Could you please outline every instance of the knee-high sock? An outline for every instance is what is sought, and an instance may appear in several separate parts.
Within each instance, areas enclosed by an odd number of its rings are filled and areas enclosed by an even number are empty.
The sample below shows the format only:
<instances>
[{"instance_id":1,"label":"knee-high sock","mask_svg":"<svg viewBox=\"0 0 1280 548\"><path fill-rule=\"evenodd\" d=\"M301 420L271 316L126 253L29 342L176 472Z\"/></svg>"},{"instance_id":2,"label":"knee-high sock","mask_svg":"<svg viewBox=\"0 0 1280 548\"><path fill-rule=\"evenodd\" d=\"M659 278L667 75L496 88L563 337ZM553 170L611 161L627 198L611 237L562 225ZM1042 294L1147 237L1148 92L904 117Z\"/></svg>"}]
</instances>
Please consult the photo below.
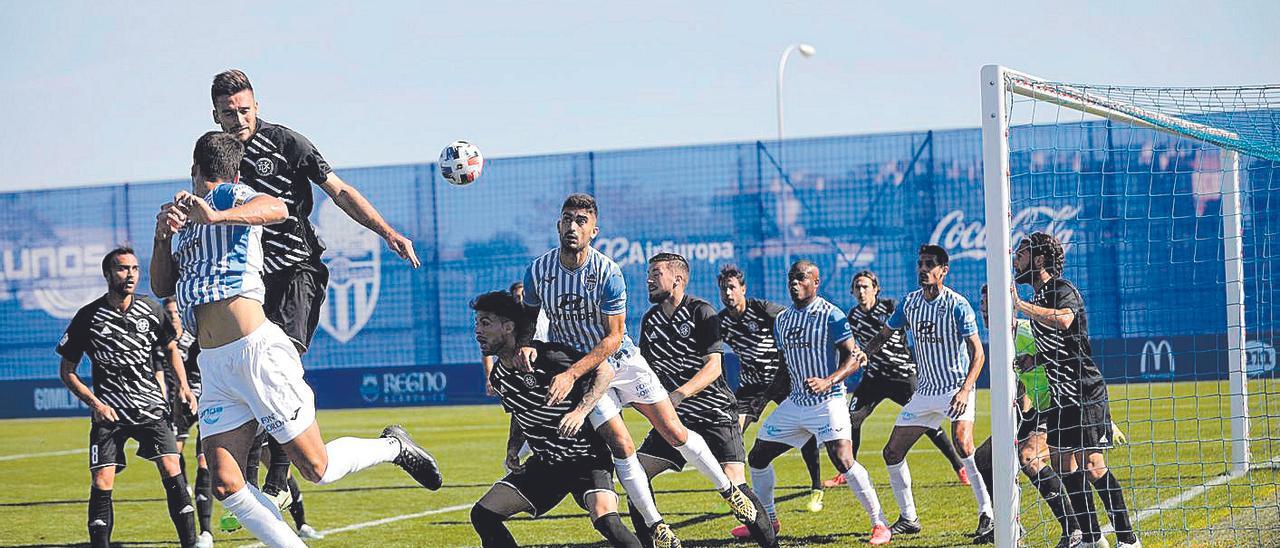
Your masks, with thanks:
<instances>
[{"instance_id":1,"label":"knee-high sock","mask_svg":"<svg viewBox=\"0 0 1280 548\"><path fill-rule=\"evenodd\" d=\"M262 443L264 443L266 434L264 433L257 436L252 443L251 443L245 468L245 478L246 482L255 487L259 485L259 471L261 460Z\"/></svg>"},{"instance_id":2,"label":"knee-high sock","mask_svg":"<svg viewBox=\"0 0 1280 548\"><path fill-rule=\"evenodd\" d=\"M635 531L636 535L644 548L652 548L652 528L646 523L634 504L628 502L629 515Z\"/></svg>"},{"instance_id":3,"label":"knee-high sock","mask_svg":"<svg viewBox=\"0 0 1280 548\"><path fill-rule=\"evenodd\" d=\"M1047 465L1034 474L1026 474L1031 482L1037 489L1043 499L1050 508L1061 527L1064 535L1069 534L1073 531L1079 529L1070 500L1065 491L1061 480L1054 470Z\"/></svg>"},{"instance_id":4,"label":"knee-high sock","mask_svg":"<svg viewBox=\"0 0 1280 548\"><path fill-rule=\"evenodd\" d=\"M662 520L649 485L649 481L636 455L634 453L625 459L619 459L615 457L613 461L617 472L619 481L627 495L629 504L634 505L648 527Z\"/></svg>"},{"instance_id":5,"label":"knee-high sock","mask_svg":"<svg viewBox=\"0 0 1280 548\"><path fill-rule=\"evenodd\" d=\"M290 460L282 445L272 437L268 437L267 449L271 458L267 473L263 485L263 491L278 493L288 488L287 482L290 465Z\"/></svg>"},{"instance_id":6,"label":"knee-high sock","mask_svg":"<svg viewBox=\"0 0 1280 548\"><path fill-rule=\"evenodd\" d=\"M325 485L336 481L350 474L381 463L391 462L399 455L400 447L398 440L391 438L365 438L343 437L327 442L328 465L318 484Z\"/></svg>"},{"instance_id":7,"label":"knee-high sock","mask_svg":"<svg viewBox=\"0 0 1280 548\"><path fill-rule=\"evenodd\" d=\"M975 462L981 476L989 498L994 498L994 489L993 456L991 453L991 441L989 440L978 447L973 456Z\"/></svg>"},{"instance_id":8,"label":"knee-high sock","mask_svg":"<svg viewBox=\"0 0 1280 548\"><path fill-rule=\"evenodd\" d=\"M188 477L186 473L185 463L185 455L181 453L178 454L179 460L179 473L183 478L184 482L188 482Z\"/></svg>"},{"instance_id":9,"label":"knee-high sock","mask_svg":"<svg viewBox=\"0 0 1280 548\"><path fill-rule=\"evenodd\" d=\"M777 520L774 501L774 493L776 478L774 470L771 464L762 469L751 467L750 472L752 487L762 506L771 520Z\"/></svg>"},{"instance_id":10,"label":"knee-high sock","mask_svg":"<svg viewBox=\"0 0 1280 548\"><path fill-rule=\"evenodd\" d=\"M971 484L970 485L976 499L978 508L978 513L984 515L991 517L993 516L991 498L985 486L985 483L973 457L973 456L961 458L962 465L969 475Z\"/></svg>"},{"instance_id":11,"label":"knee-high sock","mask_svg":"<svg viewBox=\"0 0 1280 548\"><path fill-rule=\"evenodd\" d=\"M900 510L900 516L907 520L914 520L918 519L914 502L911 483L912 483L909 467L905 459L897 465L887 465L889 482Z\"/></svg>"},{"instance_id":12,"label":"knee-high sock","mask_svg":"<svg viewBox=\"0 0 1280 548\"><path fill-rule=\"evenodd\" d=\"M632 532L625 528L619 516L616 512L610 512L599 517L593 520L593 525L612 546L622 548L642 548L640 542Z\"/></svg>"},{"instance_id":13,"label":"knee-high sock","mask_svg":"<svg viewBox=\"0 0 1280 548\"><path fill-rule=\"evenodd\" d=\"M239 522L258 539L267 545L273 547L305 548L305 544L284 521L275 505L253 486L246 483L243 488L227 497L222 501L225 508L235 515Z\"/></svg>"},{"instance_id":14,"label":"knee-high sock","mask_svg":"<svg viewBox=\"0 0 1280 548\"><path fill-rule=\"evenodd\" d=\"M693 465L701 474L711 480L717 491L722 493L732 488L732 484L724 473L721 466L711 452L704 439L697 433L691 430L687 430L687 441L682 445L675 447L689 464Z\"/></svg>"},{"instance_id":15,"label":"knee-high sock","mask_svg":"<svg viewBox=\"0 0 1280 548\"><path fill-rule=\"evenodd\" d=\"M210 474L207 468L197 468L196 474L195 493L195 503L197 511L197 516L201 532L212 531L211 526L211 520L213 503Z\"/></svg>"},{"instance_id":16,"label":"knee-high sock","mask_svg":"<svg viewBox=\"0 0 1280 548\"><path fill-rule=\"evenodd\" d=\"M470 516L473 527L481 539L483 548L514 548L518 546L504 522L506 518L477 504L472 507Z\"/></svg>"},{"instance_id":17,"label":"knee-high sock","mask_svg":"<svg viewBox=\"0 0 1280 548\"><path fill-rule=\"evenodd\" d=\"M808 472L811 484L811 489L817 490L822 488L821 469L820 464L820 454L816 437L811 437L801 448L801 454Z\"/></svg>"},{"instance_id":18,"label":"knee-high sock","mask_svg":"<svg viewBox=\"0 0 1280 548\"><path fill-rule=\"evenodd\" d=\"M1097 540L1101 534L1095 507L1086 474L1082 469L1077 471L1061 475L1062 481L1071 503L1078 524L1083 532L1086 541L1093 542Z\"/></svg>"},{"instance_id":19,"label":"knee-high sock","mask_svg":"<svg viewBox=\"0 0 1280 548\"><path fill-rule=\"evenodd\" d=\"M879 525L887 525L883 513L878 497L867 471L856 459L845 473L846 483L869 516L872 527Z\"/></svg>"},{"instance_id":20,"label":"knee-high sock","mask_svg":"<svg viewBox=\"0 0 1280 548\"><path fill-rule=\"evenodd\" d=\"M194 546L196 540L195 517L195 509L190 498L184 476L180 474L170 477L164 478L162 482L166 495L168 510L177 532L179 541L182 546Z\"/></svg>"},{"instance_id":21,"label":"knee-high sock","mask_svg":"<svg viewBox=\"0 0 1280 548\"><path fill-rule=\"evenodd\" d=\"M949 461L953 470L960 470L962 466L962 459L958 454L951 440L941 428L936 428L925 432L930 440ZM968 473L972 474L972 470Z\"/></svg>"},{"instance_id":22,"label":"knee-high sock","mask_svg":"<svg viewBox=\"0 0 1280 548\"><path fill-rule=\"evenodd\" d=\"M287 480L287 486L290 491L293 502L289 507L288 510L292 518L295 522L295 526L300 528L306 523L305 510L303 502L303 496L298 483L294 477L289 476Z\"/></svg>"},{"instance_id":23,"label":"knee-high sock","mask_svg":"<svg viewBox=\"0 0 1280 548\"><path fill-rule=\"evenodd\" d=\"M1121 485L1109 469L1103 476L1092 482L1094 488L1098 493L1115 529L1118 541L1129 543L1136 542L1136 536L1133 531L1129 514L1123 496Z\"/></svg>"},{"instance_id":24,"label":"knee-high sock","mask_svg":"<svg viewBox=\"0 0 1280 548\"><path fill-rule=\"evenodd\" d=\"M113 513L112 490L101 490L91 486L91 492L88 507L88 530L91 548L109 548L111 534L113 527Z\"/></svg>"},{"instance_id":25,"label":"knee-high sock","mask_svg":"<svg viewBox=\"0 0 1280 548\"><path fill-rule=\"evenodd\" d=\"M756 509L756 517L755 522L747 526L753 537L762 548L773 548L777 546L776 532L772 528L770 515L763 505L759 498L751 487L744 483L738 486L745 496L750 499Z\"/></svg>"}]
</instances>

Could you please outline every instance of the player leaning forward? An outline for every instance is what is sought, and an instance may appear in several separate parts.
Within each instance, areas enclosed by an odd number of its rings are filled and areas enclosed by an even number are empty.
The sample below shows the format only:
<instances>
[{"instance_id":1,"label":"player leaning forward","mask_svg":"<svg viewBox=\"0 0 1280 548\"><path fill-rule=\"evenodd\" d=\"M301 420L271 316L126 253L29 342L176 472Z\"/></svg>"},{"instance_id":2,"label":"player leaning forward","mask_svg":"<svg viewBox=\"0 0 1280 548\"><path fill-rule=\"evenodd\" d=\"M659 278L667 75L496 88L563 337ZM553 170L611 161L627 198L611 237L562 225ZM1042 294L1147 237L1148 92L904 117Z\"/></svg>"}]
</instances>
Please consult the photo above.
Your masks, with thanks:
<instances>
[{"instance_id":1,"label":"player leaning forward","mask_svg":"<svg viewBox=\"0 0 1280 548\"><path fill-rule=\"evenodd\" d=\"M634 443L621 418L621 406L630 405L647 418L657 433L716 487L740 523L754 523L758 512L748 496L729 480L701 435L684 427L665 389L626 332L626 285L619 266L608 257L589 245L599 233L596 199L586 194L572 194L563 202L557 227L560 245L535 259L526 271L524 301L532 318L539 311L546 313L550 324L549 341L564 344L586 354L567 370L555 376L548 394L548 403L556 404L566 396L576 381L603 364L613 368L616 374L609 390L588 417L574 417L579 421L588 419L609 445L622 486L653 533L655 547L676 546L680 544L657 510L643 469L636 457ZM526 368L536 360L536 350L524 335L516 361L517 367Z\"/></svg>"},{"instance_id":2,"label":"player leaning forward","mask_svg":"<svg viewBox=\"0 0 1280 548\"><path fill-rule=\"evenodd\" d=\"M208 132L197 141L193 155L192 192L181 192L158 213L150 272L153 292L160 296L176 295L185 325L193 328L197 334L204 387L199 409L205 453L213 479L213 494L258 538L270 546L306 546L283 520L276 506L254 487L245 483L241 470L259 427L283 444L291 461L307 480L326 485L348 474L383 462L395 462L426 488L437 489L442 481L434 460L398 426L388 426L378 439L343 437L324 444L315 417L314 394L304 380L298 350L280 328L265 318L263 298L261 226L282 221L287 215L284 201L235 183L244 146L229 133Z\"/></svg>"},{"instance_id":3,"label":"player leaning forward","mask_svg":"<svg viewBox=\"0 0 1280 548\"><path fill-rule=\"evenodd\" d=\"M846 482L869 516L872 526L870 544L875 545L890 543L891 533L885 522L879 501L866 469L853 458L850 419L846 409L844 380L866 361L866 357L857 346L845 314L837 307L819 296L820 271L811 261L801 260L792 265L788 274L788 289L793 304L776 317L775 336L792 380L791 394L764 420L748 458L753 487L778 529L774 501L775 475L771 462L788 450L801 447L813 436L824 445L836 469L846 477Z\"/></svg>"}]
</instances>

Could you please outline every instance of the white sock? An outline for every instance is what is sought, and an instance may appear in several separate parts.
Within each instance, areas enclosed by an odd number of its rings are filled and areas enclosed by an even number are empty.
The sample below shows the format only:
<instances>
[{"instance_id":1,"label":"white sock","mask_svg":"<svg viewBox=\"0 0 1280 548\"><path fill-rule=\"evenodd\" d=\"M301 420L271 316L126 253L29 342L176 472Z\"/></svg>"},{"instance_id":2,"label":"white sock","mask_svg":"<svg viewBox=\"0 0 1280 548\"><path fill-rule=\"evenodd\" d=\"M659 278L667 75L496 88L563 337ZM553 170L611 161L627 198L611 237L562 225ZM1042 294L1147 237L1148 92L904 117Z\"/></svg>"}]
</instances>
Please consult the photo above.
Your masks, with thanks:
<instances>
[{"instance_id":1,"label":"white sock","mask_svg":"<svg viewBox=\"0 0 1280 548\"><path fill-rule=\"evenodd\" d=\"M777 519L774 502L774 494L776 479L772 465L771 464L762 469L750 468L750 474L752 482L752 487L772 521Z\"/></svg>"},{"instance_id":2,"label":"white sock","mask_svg":"<svg viewBox=\"0 0 1280 548\"><path fill-rule=\"evenodd\" d=\"M619 481L622 485L628 497L628 501L635 507L644 520L647 526L651 526L663 519L657 509L655 501L650 488L647 477L635 453L624 459L613 458Z\"/></svg>"},{"instance_id":3,"label":"white sock","mask_svg":"<svg viewBox=\"0 0 1280 548\"><path fill-rule=\"evenodd\" d=\"M879 525L887 525L875 489L865 468L855 460L849 470L845 472L844 476L848 485L856 498L859 500L870 519L872 527Z\"/></svg>"},{"instance_id":4,"label":"white sock","mask_svg":"<svg viewBox=\"0 0 1280 548\"><path fill-rule=\"evenodd\" d=\"M306 546L293 530L286 524L276 506L254 487L247 483L240 490L230 495L222 501L223 506L235 516L241 524L258 539L270 547L286 547L305 548Z\"/></svg>"},{"instance_id":5,"label":"white sock","mask_svg":"<svg viewBox=\"0 0 1280 548\"><path fill-rule=\"evenodd\" d=\"M913 521L918 519L914 502L911 485L912 481L907 461L903 460L900 464L887 466L889 481L900 510L900 514L902 518Z\"/></svg>"},{"instance_id":6,"label":"white sock","mask_svg":"<svg viewBox=\"0 0 1280 548\"><path fill-rule=\"evenodd\" d=\"M317 485L326 485L341 479L347 475L381 463L392 462L400 453L400 442L393 438L366 438L340 437L329 442L325 445L328 456L328 465Z\"/></svg>"},{"instance_id":7,"label":"white sock","mask_svg":"<svg viewBox=\"0 0 1280 548\"><path fill-rule=\"evenodd\" d=\"M983 478L979 472L974 457L971 455L960 459L970 479L972 489L978 506L979 514L984 514L988 516L993 516L991 499L988 495Z\"/></svg>"},{"instance_id":8,"label":"white sock","mask_svg":"<svg viewBox=\"0 0 1280 548\"><path fill-rule=\"evenodd\" d=\"M711 452L704 439L698 434L691 430L686 430L687 434L686 442L682 446L675 447L689 464L693 465L700 473L711 480L717 491L722 493L732 488L732 484L725 474L721 466Z\"/></svg>"}]
</instances>

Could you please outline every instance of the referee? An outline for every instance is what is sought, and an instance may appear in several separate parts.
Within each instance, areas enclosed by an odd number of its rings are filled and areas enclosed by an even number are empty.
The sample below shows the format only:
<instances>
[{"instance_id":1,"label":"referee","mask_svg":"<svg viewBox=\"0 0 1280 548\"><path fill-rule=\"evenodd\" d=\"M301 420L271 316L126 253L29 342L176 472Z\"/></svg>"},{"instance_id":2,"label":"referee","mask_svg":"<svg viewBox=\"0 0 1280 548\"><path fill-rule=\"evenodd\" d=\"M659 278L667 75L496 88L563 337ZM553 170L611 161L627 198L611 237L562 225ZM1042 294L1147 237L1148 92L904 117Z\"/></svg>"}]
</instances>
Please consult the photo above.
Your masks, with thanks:
<instances>
[{"instance_id":1,"label":"referee","mask_svg":"<svg viewBox=\"0 0 1280 548\"><path fill-rule=\"evenodd\" d=\"M116 474L126 467L125 444L130 437L138 441L137 457L156 462L166 494L170 516L174 523L181 546L196 546L194 511L179 461L179 455L162 386L164 372L156 370L153 360L163 357L172 338L164 328L160 306L152 299L134 294L139 277L139 262L132 248L120 247L109 252L102 261L102 269L108 285L108 293L79 309L55 349L61 357L60 376L65 386L92 410L89 444L91 483L87 522L91 548L108 547L114 522L112 492ZM91 362L93 390L89 389L75 372L86 352ZM180 363L175 363L181 399L194 402Z\"/></svg>"},{"instance_id":2,"label":"referee","mask_svg":"<svg viewBox=\"0 0 1280 548\"><path fill-rule=\"evenodd\" d=\"M287 127L267 122L258 117L258 105L251 82L242 71L232 69L215 75L211 88L214 121L246 145L240 168L240 180L255 190L281 199L287 205L288 217L284 222L263 227L263 281L266 287L264 307L268 319L282 328L301 354L306 352L312 340L326 293L329 272L320 259L325 247L308 220L314 205L312 184L319 185L350 218L382 237L391 250L416 268L420 265L411 241L390 226L371 203L356 189L337 176L316 148L306 137ZM283 508L290 504L287 486L288 457L277 442L268 437L272 464L261 490Z\"/></svg>"}]
</instances>

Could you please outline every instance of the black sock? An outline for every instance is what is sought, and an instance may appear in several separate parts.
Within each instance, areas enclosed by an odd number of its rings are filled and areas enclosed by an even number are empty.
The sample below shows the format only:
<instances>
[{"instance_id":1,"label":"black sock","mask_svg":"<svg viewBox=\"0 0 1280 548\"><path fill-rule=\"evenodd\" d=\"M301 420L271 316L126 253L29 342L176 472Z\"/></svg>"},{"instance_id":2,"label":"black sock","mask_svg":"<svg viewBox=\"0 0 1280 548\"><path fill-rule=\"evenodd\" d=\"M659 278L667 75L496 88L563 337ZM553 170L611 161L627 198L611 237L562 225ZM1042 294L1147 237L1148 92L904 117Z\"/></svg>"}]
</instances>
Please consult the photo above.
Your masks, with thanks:
<instances>
[{"instance_id":1,"label":"black sock","mask_svg":"<svg viewBox=\"0 0 1280 548\"><path fill-rule=\"evenodd\" d=\"M593 525L612 546L624 548L640 548L642 546L636 536L630 530L626 529L619 516L616 512L611 512L601 516L593 521Z\"/></svg>"},{"instance_id":2,"label":"black sock","mask_svg":"<svg viewBox=\"0 0 1280 548\"><path fill-rule=\"evenodd\" d=\"M639 541L644 548L652 548L652 529L646 523L635 506L629 502L628 505L630 518Z\"/></svg>"},{"instance_id":3,"label":"black sock","mask_svg":"<svg viewBox=\"0 0 1280 548\"><path fill-rule=\"evenodd\" d=\"M1108 470L1102 477L1092 482L1094 488L1098 493L1116 531L1117 541L1128 543L1136 543L1136 536L1133 531L1128 511L1123 496L1121 485L1112 473Z\"/></svg>"},{"instance_id":4,"label":"black sock","mask_svg":"<svg viewBox=\"0 0 1280 548\"><path fill-rule=\"evenodd\" d=\"M1070 499L1066 494L1061 479L1055 471L1049 466L1044 466L1036 474L1027 474L1030 481L1038 490L1042 498L1051 509L1058 521L1064 535L1068 535L1073 531L1079 529Z\"/></svg>"},{"instance_id":5,"label":"black sock","mask_svg":"<svg viewBox=\"0 0 1280 548\"><path fill-rule=\"evenodd\" d=\"M1087 542L1096 542L1101 535L1095 507L1086 474L1082 469L1071 473L1061 475L1062 482L1068 494L1074 514Z\"/></svg>"},{"instance_id":6,"label":"black sock","mask_svg":"<svg viewBox=\"0 0 1280 548\"><path fill-rule=\"evenodd\" d=\"M299 485L294 477L288 476L287 485L292 497L293 501L288 510L298 529L306 524L305 509L303 504L302 493L300 490Z\"/></svg>"},{"instance_id":7,"label":"black sock","mask_svg":"<svg viewBox=\"0 0 1280 548\"><path fill-rule=\"evenodd\" d=\"M187 490L187 485L182 475L180 474L162 480L166 495L170 517L174 524L181 546L194 546L196 540L195 519L195 510Z\"/></svg>"},{"instance_id":8,"label":"black sock","mask_svg":"<svg viewBox=\"0 0 1280 548\"><path fill-rule=\"evenodd\" d=\"M861 426L851 427L851 437L852 453L855 460L857 459L860 445L861 431Z\"/></svg>"},{"instance_id":9,"label":"black sock","mask_svg":"<svg viewBox=\"0 0 1280 548\"><path fill-rule=\"evenodd\" d=\"M762 548L773 548L779 546L776 537L776 533L773 529L769 515L753 489L744 483L738 486L741 491L753 504L757 512L757 516L755 522L747 526L752 536Z\"/></svg>"},{"instance_id":10,"label":"black sock","mask_svg":"<svg viewBox=\"0 0 1280 548\"><path fill-rule=\"evenodd\" d=\"M514 548L518 546L504 522L507 518L491 511L478 504L474 504L470 516L473 527L481 539L483 548Z\"/></svg>"},{"instance_id":11,"label":"black sock","mask_svg":"<svg viewBox=\"0 0 1280 548\"><path fill-rule=\"evenodd\" d=\"M179 465L180 473L183 477L184 481L189 483L189 479L186 473L185 462L185 457L183 453L179 453Z\"/></svg>"},{"instance_id":12,"label":"black sock","mask_svg":"<svg viewBox=\"0 0 1280 548\"><path fill-rule=\"evenodd\" d=\"M112 490L101 490L91 486L91 492L88 507L88 529L90 540L90 547L95 548L109 548L111 533L113 526L113 515Z\"/></svg>"},{"instance_id":13,"label":"black sock","mask_svg":"<svg viewBox=\"0 0 1280 548\"><path fill-rule=\"evenodd\" d=\"M984 443L977 447L974 454L974 460L980 476L982 477L988 496L994 499L994 475L993 471L994 467L992 451L992 446L993 440L989 437Z\"/></svg>"},{"instance_id":14,"label":"black sock","mask_svg":"<svg viewBox=\"0 0 1280 548\"><path fill-rule=\"evenodd\" d=\"M963 464L951 440L941 428L931 429L926 431L926 435L930 440L948 460L954 470L962 470Z\"/></svg>"},{"instance_id":15,"label":"black sock","mask_svg":"<svg viewBox=\"0 0 1280 548\"><path fill-rule=\"evenodd\" d=\"M245 467L245 478L246 482L255 487L259 487L259 471L261 460L262 443L262 438L260 435L251 443Z\"/></svg>"},{"instance_id":16,"label":"black sock","mask_svg":"<svg viewBox=\"0 0 1280 548\"><path fill-rule=\"evenodd\" d=\"M819 461L819 452L816 437L811 437L801 449L801 453L810 477L811 483L811 489L817 490L822 488L821 471Z\"/></svg>"},{"instance_id":17,"label":"black sock","mask_svg":"<svg viewBox=\"0 0 1280 548\"><path fill-rule=\"evenodd\" d=\"M287 483L290 466L290 460L282 445L277 442L273 437L268 437L267 447L270 457L270 461L267 474L263 484L263 492L280 493L289 487Z\"/></svg>"},{"instance_id":18,"label":"black sock","mask_svg":"<svg viewBox=\"0 0 1280 548\"><path fill-rule=\"evenodd\" d=\"M211 489L211 478L207 468L197 468L196 474L195 491L195 501L197 512L197 516L201 532L212 532L211 525L211 519L213 507L213 499Z\"/></svg>"}]
</instances>

